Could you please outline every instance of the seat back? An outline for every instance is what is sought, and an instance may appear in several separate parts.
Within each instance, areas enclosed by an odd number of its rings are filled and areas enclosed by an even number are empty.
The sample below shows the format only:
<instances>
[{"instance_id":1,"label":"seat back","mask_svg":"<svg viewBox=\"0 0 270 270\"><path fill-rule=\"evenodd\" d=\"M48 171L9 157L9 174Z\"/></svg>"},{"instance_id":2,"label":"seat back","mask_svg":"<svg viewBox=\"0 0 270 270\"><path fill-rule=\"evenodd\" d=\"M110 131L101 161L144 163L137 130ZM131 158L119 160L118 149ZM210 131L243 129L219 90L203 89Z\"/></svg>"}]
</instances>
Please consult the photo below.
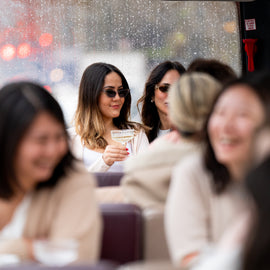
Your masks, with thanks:
<instances>
[{"instance_id":1,"label":"seat back","mask_svg":"<svg viewBox=\"0 0 270 270\"><path fill-rule=\"evenodd\" d=\"M100 207L103 219L103 235L101 253L101 260L108 260L116 262L122 264L142 259L142 247L143 229L142 214L140 208L134 205L130 204L101 204Z\"/></svg>"},{"instance_id":2,"label":"seat back","mask_svg":"<svg viewBox=\"0 0 270 270\"><path fill-rule=\"evenodd\" d=\"M156 208L149 208L144 210L143 209L144 232L144 241L143 245L144 249L143 254L144 260L148 261L159 260L170 260L168 247L165 235L164 220L164 210Z\"/></svg>"},{"instance_id":3,"label":"seat back","mask_svg":"<svg viewBox=\"0 0 270 270\"><path fill-rule=\"evenodd\" d=\"M122 172L95 172L94 174L96 178L97 182L97 186L99 187L112 186L119 186L120 184L121 178L123 177L124 173Z\"/></svg>"},{"instance_id":4,"label":"seat back","mask_svg":"<svg viewBox=\"0 0 270 270\"><path fill-rule=\"evenodd\" d=\"M84 265L77 264L64 266L60 267L54 266L45 266L40 264L32 263L24 263L17 265L12 266L12 265L5 266L1 266L1 270L54 270L58 269L65 270L114 270L118 267L114 264L109 262L99 262L95 264L82 264Z\"/></svg>"}]
</instances>

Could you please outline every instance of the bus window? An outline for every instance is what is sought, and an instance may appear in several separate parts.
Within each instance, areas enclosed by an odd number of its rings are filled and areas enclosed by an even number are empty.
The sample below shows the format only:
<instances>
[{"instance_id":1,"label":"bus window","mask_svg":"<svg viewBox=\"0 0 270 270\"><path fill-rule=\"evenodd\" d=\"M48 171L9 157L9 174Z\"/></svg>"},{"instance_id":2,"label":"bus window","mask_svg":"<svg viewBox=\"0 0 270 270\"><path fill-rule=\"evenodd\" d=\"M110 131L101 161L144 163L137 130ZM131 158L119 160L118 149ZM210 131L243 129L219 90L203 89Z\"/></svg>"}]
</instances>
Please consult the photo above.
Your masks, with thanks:
<instances>
[{"instance_id":1,"label":"bus window","mask_svg":"<svg viewBox=\"0 0 270 270\"><path fill-rule=\"evenodd\" d=\"M2 5L0 21L0 84L15 80L29 79L37 81L46 87L58 100L63 108L67 122L70 126L75 109L79 82L83 71L89 64L99 61L112 63L122 71L128 80L132 93L132 118L138 121L136 102L142 93L145 81L151 69L160 62L166 60L180 61L186 68L189 63L197 57L216 58L230 65L237 73L241 71L237 9L236 3L230 2L208 2L144 0L63 0L53 1L41 0L37 1L25 0L1 0Z\"/></svg>"}]
</instances>

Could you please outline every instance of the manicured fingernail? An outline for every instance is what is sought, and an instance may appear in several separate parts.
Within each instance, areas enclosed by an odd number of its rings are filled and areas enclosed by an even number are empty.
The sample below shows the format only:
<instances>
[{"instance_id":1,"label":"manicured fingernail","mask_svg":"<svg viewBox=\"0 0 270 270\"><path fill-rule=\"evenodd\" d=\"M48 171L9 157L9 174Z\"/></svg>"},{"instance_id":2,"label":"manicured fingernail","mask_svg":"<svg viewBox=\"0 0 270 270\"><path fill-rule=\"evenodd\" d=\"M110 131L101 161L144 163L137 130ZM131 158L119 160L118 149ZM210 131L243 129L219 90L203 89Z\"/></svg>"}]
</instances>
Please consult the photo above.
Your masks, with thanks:
<instances>
[{"instance_id":1,"label":"manicured fingernail","mask_svg":"<svg viewBox=\"0 0 270 270\"><path fill-rule=\"evenodd\" d=\"M128 151L128 148L126 148L126 151Z\"/></svg>"},{"instance_id":2,"label":"manicured fingernail","mask_svg":"<svg viewBox=\"0 0 270 270\"><path fill-rule=\"evenodd\" d=\"M128 155L131 153L127 152Z\"/></svg>"}]
</instances>

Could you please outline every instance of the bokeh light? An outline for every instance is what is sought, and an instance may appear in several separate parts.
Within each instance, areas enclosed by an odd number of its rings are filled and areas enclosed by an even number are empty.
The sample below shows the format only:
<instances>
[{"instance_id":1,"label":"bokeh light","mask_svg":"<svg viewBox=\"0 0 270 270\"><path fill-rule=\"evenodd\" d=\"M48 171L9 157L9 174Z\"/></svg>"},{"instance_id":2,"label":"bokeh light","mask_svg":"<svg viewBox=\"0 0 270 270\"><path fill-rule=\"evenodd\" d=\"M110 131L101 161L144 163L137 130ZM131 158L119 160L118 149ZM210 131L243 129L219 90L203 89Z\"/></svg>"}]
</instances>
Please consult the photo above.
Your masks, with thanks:
<instances>
[{"instance_id":1,"label":"bokeh light","mask_svg":"<svg viewBox=\"0 0 270 270\"><path fill-rule=\"evenodd\" d=\"M50 93L52 93L52 90L50 86L48 85L44 85L43 87Z\"/></svg>"},{"instance_id":2,"label":"bokeh light","mask_svg":"<svg viewBox=\"0 0 270 270\"><path fill-rule=\"evenodd\" d=\"M17 49L17 56L20 58L27 58L31 53L31 46L27 43L23 43L19 45Z\"/></svg>"},{"instance_id":3,"label":"bokeh light","mask_svg":"<svg viewBox=\"0 0 270 270\"><path fill-rule=\"evenodd\" d=\"M235 21L228 21L230 22L225 22L223 25L223 29L228 33L235 33L237 30L237 26Z\"/></svg>"},{"instance_id":4,"label":"bokeh light","mask_svg":"<svg viewBox=\"0 0 270 270\"><path fill-rule=\"evenodd\" d=\"M39 38L39 43L41 47L46 47L50 45L51 45L52 41L53 41L53 37L52 34L48 33L43 33Z\"/></svg>"},{"instance_id":5,"label":"bokeh light","mask_svg":"<svg viewBox=\"0 0 270 270\"><path fill-rule=\"evenodd\" d=\"M62 80L64 75L64 73L62 69L58 68L54 69L50 72L50 77L51 81L56 82L58 82Z\"/></svg>"},{"instance_id":6,"label":"bokeh light","mask_svg":"<svg viewBox=\"0 0 270 270\"><path fill-rule=\"evenodd\" d=\"M3 46L0 51L0 55L3 60L8 61L12 60L15 57L16 53L16 49L14 45L10 44L7 44Z\"/></svg>"}]
</instances>

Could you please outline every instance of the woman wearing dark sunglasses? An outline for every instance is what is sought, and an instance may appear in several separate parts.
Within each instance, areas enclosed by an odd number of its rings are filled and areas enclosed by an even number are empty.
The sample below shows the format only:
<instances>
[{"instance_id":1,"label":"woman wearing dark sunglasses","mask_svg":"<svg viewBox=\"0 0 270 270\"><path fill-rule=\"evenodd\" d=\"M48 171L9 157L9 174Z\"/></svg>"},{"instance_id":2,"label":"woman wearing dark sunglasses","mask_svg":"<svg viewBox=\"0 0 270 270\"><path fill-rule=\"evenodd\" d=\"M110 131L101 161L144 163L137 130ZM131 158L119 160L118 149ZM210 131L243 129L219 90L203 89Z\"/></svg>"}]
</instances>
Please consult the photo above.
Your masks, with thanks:
<instances>
[{"instance_id":1,"label":"woman wearing dark sunglasses","mask_svg":"<svg viewBox=\"0 0 270 270\"><path fill-rule=\"evenodd\" d=\"M89 171L97 172L106 171L122 171L122 166L121 161L123 161L131 154L136 154L140 151L148 146L148 140L141 125L137 123L129 121L130 114L131 98L129 87L127 82L121 71L113 65L104 63L94 63L86 68L81 79L79 90L79 96L77 109L75 115L75 128L70 130L73 151L76 156L84 161L85 165ZM119 143L112 140L111 135L111 130L120 130L123 129L135 129L135 137L124 146Z\"/></svg>"},{"instance_id":2,"label":"woman wearing dark sunglasses","mask_svg":"<svg viewBox=\"0 0 270 270\"><path fill-rule=\"evenodd\" d=\"M156 66L152 71L149 76L147 82L146 80L143 96L139 99L137 105L139 110L139 105L142 104L141 111L141 115L142 123L150 128L146 132L149 142L152 142L155 138L168 132L169 132L171 127L168 118L168 104L167 97L169 86L179 79L180 75L181 75L185 72L185 68L178 62L165 61Z\"/></svg>"}]
</instances>

